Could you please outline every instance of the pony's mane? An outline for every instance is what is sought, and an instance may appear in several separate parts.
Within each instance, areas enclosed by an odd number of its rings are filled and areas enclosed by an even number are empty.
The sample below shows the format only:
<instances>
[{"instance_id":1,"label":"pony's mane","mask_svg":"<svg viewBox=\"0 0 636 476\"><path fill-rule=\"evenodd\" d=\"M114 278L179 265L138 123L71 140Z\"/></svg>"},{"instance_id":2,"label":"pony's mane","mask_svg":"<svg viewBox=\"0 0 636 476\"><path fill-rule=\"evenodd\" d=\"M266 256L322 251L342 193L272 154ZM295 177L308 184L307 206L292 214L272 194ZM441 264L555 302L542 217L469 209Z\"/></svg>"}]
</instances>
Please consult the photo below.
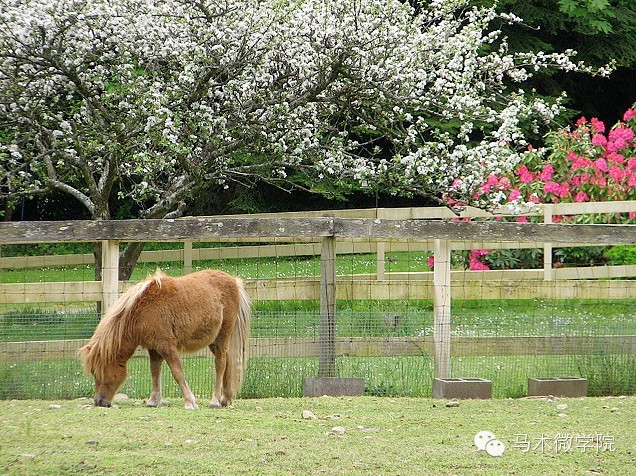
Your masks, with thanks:
<instances>
[{"instance_id":1,"label":"pony's mane","mask_svg":"<svg viewBox=\"0 0 636 476\"><path fill-rule=\"evenodd\" d=\"M158 269L156 273L135 285L118 298L115 302L104 314L88 344L79 350L85 371L101 378L105 369L114 362L120 350L123 336L126 331L131 313L139 299L154 282L160 288L162 284L162 280L166 275Z\"/></svg>"}]
</instances>

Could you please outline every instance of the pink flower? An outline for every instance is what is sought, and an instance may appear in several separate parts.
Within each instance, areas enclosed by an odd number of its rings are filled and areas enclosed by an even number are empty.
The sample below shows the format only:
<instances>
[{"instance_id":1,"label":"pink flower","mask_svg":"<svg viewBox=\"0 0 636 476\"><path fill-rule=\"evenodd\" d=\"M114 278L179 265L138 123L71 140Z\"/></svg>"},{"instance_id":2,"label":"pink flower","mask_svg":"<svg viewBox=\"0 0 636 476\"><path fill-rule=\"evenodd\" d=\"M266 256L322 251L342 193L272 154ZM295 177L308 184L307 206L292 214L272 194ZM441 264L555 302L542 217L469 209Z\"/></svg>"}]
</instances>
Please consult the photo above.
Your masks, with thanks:
<instances>
[{"instance_id":1,"label":"pink flower","mask_svg":"<svg viewBox=\"0 0 636 476\"><path fill-rule=\"evenodd\" d=\"M517 174L521 183L532 183L534 180L534 175L528 169L525 165L521 165L517 171Z\"/></svg>"},{"instance_id":2,"label":"pink flower","mask_svg":"<svg viewBox=\"0 0 636 476\"><path fill-rule=\"evenodd\" d=\"M509 178L504 176L505 177L501 177L498 182L498 188L502 190L506 190L510 189L512 185L511 184Z\"/></svg>"},{"instance_id":3,"label":"pink flower","mask_svg":"<svg viewBox=\"0 0 636 476\"><path fill-rule=\"evenodd\" d=\"M521 194L519 190L515 188L513 189L512 189L508 197L509 200L512 201L516 200L521 197Z\"/></svg>"},{"instance_id":4,"label":"pink flower","mask_svg":"<svg viewBox=\"0 0 636 476\"><path fill-rule=\"evenodd\" d=\"M628 161L628 162L627 166L628 170L632 171L636 170L636 157L631 157Z\"/></svg>"},{"instance_id":5,"label":"pink flower","mask_svg":"<svg viewBox=\"0 0 636 476\"><path fill-rule=\"evenodd\" d=\"M607 181L605 177L603 176L598 176L589 182L601 188L603 188L607 185Z\"/></svg>"},{"instance_id":6,"label":"pink flower","mask_svg":"<svg viewBox=\"0 0 636 476\"><path fill-rule=\"evenodd\" d=\"M619 183L624 176L624 173L622 169L617 166L612 166L609 170L609 174L613 181L617 183Z\"/></svg>"},{"instance_id":7,"label":"pink flower","mask_svg":"<svg viewBox=\"0 0 636 476\"><path fill-rule=\"evenodd\" d=\"M622 123L620 126L615 128L610 131L608 135L607 151L616 151L624 149L628 147L630 143L634 140L634 132L632 129L625 127Z\"/></svg>"},{"instance_id":8,"label":"pink flower","mask_svg":"<svg viewBox=\"0 0 636 476\"><path fill-rule=\"evenodd\" d=\"M579 126L585 125L587 122L587 118L586 120L585 116L581 116L576 122L576 125Z\"/></svg>"},{"instance_id":9,"label":"pink flower","mask_svg":"<svg viewBox=\"0 0 636 476\"><path fill-rule=\"evenodd\" d=\"M586 193L581 191L582 192L578 192L574 198L574 201L577 202L585 202L589 201L589 197Z\"/></svg>"},{"instance_id":10,"label":"pink flower","mask_svg":"<svg viewBox=\"0 0 636 476\"><path fill-rule=\"evenodd\" d=\"M469 260L469 268L470 270L483 271L490 270L490 267L484 263L476 259L474 260Z\"/></svg>"},{"instance_id":11,"label":"pink flower","mask_svg":"<svg viewBox=\"0 0 636 476\"><path fill-rule=\"evenodd\" d=\"M570 186L567 184L563 184L559 186L559 188L557 194L559 197L564 198L568 197L570 194Z\"/></svg>"},{"instance_id":12,"label":"pink flower","mask_svg":"<svg viewBox=\"0 0 636 476\"><path fill-rule=\"evenodd\" d=\"M609 140L622 140L626 142L631 142L634 138L634 131L630 128L626 127L622 124L618 127L616 127L609 132L608 136Z\"/></svg>"},{"instance_id":13,"label":"pink flower","mask_svg":"<svg viewBox=\"0 0 636 476\"><path fill-rule=\"evenodd\" d=\"M521 216L516 218L516 222L523 223L527 223L529 222L528 218L524 216Z\"/></svg>"},{"instance_id":14,"label":"pink flower","mask_svg":"<svg viewBox=\"0 0 636 476\"><path fill-rule=\"evenodd\" d=\"M621 165L625 163L625 159L624 156L614 151L606 155L606 158L612 163L617 164L621 164Z\"/></svg>"},{"instance_id":15,"label":"pink flower","mask_svg":"<svg viewBox=\"0 0 636 476\"><path fill-rule=\"evenodd\" d=\"M605 159L601 157L595 161L594 162L594 166L598 172L602 172L604 173L608 171L607 163Z\"/></svg>"},{"instance_id":16,"label":"pink flower","mask_svg":"<svg viewBox=\"0 0 636 476\"><path fill-rule=\"evenodd\" d=\"M607 141L606 137L602 134L595 134L592 138L592 145L604 147L607 143Z\"/></svg>"},{"instance_id":17,"label":"pink flower","mask_svg":"<svg viewBox=\"0 0 636 476\"><path fill-rule=\"evenodd\" d=\"M604 123L596 118L592 118L590 121L593 130L597 132L601 133L605 131L605 127Z\"/></svg>"},{"instance_id":18,"label":"pink flower","mask_svg":"<svg viewBox=\"0 0 636 476\"><path fill-rule=\"evenodd\" d=\"M552 165L548 164L543 167L543 168L540 174L539 179L542 181L549 181L552 177L554 173L554 169Z\"/></svg>"},{"instance_id":19,"label":"pink flower","mask_svg":"<svg viewBox=\"0 0 636 476\"><path fill-rule=\"evenodd\" d=\"M628 121L635 117L636 117L636 110L629 108L624 114L623 119L624 121Z\"/></svg>"},{"instance_id":20,"label":"pink flower","mask_svg":"<svg viewBox=\"0 0 636 476\"><path fill-rule=\"evenodd\" d=\"M628 185L629 188L636 187L636 173L633 173L629 176Z\"/></svg>"},{"instance_id":21,"label":"pink flower","mask_svg":"<svg viewBox=\"0 0 636 476\"><path fill-rule=\"evenodd\" d=\"M469 257L469 270L490 270L489 266L484 263L480 261L480 257L488 254L488 250L471 250Z\"/></svg>"},{"instance_id":22,"label":"pink flower","mask_svg":"<svg viewBox=\"0 0 636 476\"><path fill-rule=\"evenodd\" d=\"M574 162L571 167L571 170L576 170L585 168L593 166L592 165L592 161L583 157L577 157L577 158Z\"/></svg>"},{"instance_id":23,"label":"pink flower","mask_svg":"<svg viewBox=\"0 0 636 476\"><path fill-rule=\"evenodd\" d=\"M498 183L498 176L493 174L489 176L486 182L486 184L492 187L492 186L496 186Z\"/></svg>"},{"instance_id":24,"label":"pink flower","mask_svg":"<svg viewBox=\"0 0 636 476\"><path fill-rule=\"evenodd\" d=\"M549 181L544 184L544 185L543 189L546 194L551 193L558 194L560 190L560 185L557 183L553 181Z\"/></svg>"},{"instance_id":25,"label":"pink flower","mask_svg":"<svg viewBox=\"0 0 636 476\"><path fill-rule=\"evenodd\" d=\"M616 152L620 150L624 149L628 146L627 142L622 139L618 139L614 141L608 141L606 147L606 151L611 152Z\"/></svg>"},{"instance_id":26,"label":"pink flower","mask_svg":"<svg viewBox=\"0 0 636 476\"><path fill-rule=\"evenodd\" d=\"M435 267L434 266L434 255L433 257L432 255L428 257L427 262L427 266L431 268Z\"/></svg>"}]
</instances>

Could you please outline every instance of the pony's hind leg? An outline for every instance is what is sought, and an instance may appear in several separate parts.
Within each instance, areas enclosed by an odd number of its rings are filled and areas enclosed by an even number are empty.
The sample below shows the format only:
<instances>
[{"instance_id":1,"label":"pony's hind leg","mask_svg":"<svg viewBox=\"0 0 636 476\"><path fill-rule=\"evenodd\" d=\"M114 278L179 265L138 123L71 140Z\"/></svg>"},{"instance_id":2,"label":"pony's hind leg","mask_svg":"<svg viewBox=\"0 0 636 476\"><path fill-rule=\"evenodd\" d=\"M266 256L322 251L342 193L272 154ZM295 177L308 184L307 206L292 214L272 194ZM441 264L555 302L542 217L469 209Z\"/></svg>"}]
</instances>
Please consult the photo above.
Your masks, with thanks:
<instances>
[{"instance_id":1,"label":"pony's hind leg","mask_svg":"<svg viewBox=\"0 0 636 476\"><path fill-rule=\"evenodd\" d=\"M164 359L155 349L148 349L150 360L150 367L152 379L152 389L151 394L145 405L151 407L156 407L160 405L162 397L161 394L161 384L160 377L162 364Z\"/></svg>"},{"instance_id":2,"label":"pony's hind leg","mask_svg":"<svg viewBox=\"0 0 636 476\"><path fill-rule=\"evenodd\" d=\"M214 392L210 407L215 408L220 408L227 406L228 402L224 394L223 389L224 377L227 364L227 350L224 350L216 344L211 344L209 347L214 356L215 366L215 375L216 373L215 381Z\"/></svg>"},{"instance_id":3,"label":"pony's hind leg","mask_svg":"<svg viewBox=\"0 0 636 476\"><path fill-rule=\"evenodd\" d=\"M175 347L173 347L162 349L156 349L165 360L168 365L175 380L179 385L182 391L184 397L185 407L186 410L194 409L198 409L196 399L187 382L182 368L182 362L178 352Z\"/></svg>"}]
</instances>

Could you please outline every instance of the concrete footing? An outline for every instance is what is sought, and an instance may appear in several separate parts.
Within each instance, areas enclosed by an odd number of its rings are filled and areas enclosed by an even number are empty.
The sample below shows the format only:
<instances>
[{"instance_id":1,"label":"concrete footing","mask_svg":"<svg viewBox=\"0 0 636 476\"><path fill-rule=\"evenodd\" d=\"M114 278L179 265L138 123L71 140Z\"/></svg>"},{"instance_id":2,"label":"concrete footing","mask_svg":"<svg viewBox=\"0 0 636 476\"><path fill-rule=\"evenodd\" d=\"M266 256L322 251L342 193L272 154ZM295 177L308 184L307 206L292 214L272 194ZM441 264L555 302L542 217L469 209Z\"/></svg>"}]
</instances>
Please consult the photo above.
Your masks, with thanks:
<instances>
[{"instance_id":1,"label":"concrete footing","mask_svg":"<svg viewBox=\"0 0 636 476\"><path fill-rule=\"evenodd\" d=\"M579 377L548 377L544 378L528 378L528 396L547 396L549 395L565 397L578 397L587 396L588 388L588 383L587 379Z\"/></svg>"},{"instance_id":2,"label":"concrete footing","mask_svg":"<svg viewBox=\"0 0 636 476\"><path fill-rule=\"evenodd\" d=\"M432 395L433 398L448 399L454 398L459 399L490 399L492 395L492 381L479 378L435 378L433 382Z\"/></svg>"}]
</instances>

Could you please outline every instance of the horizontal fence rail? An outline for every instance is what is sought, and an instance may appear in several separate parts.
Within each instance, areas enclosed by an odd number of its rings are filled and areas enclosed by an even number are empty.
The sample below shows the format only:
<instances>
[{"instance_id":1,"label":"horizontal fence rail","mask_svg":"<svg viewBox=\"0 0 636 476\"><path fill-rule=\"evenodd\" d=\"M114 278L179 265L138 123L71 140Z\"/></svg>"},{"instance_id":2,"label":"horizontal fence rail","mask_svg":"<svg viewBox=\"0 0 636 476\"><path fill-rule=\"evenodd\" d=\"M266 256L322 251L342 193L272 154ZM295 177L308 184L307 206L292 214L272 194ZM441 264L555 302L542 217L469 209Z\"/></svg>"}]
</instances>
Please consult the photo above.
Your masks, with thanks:
<instances>
[{"instance_id":1,"label":"horizontal fence rail","mask_svg":"<svg viewBox=\"0 0 636 476\"><path fill-rule=\"evenodd\" d=\"M636 352L636 335L631 335L620 336L514 337L454 337L451 355L455 357L472 356L564 355L632 354ZM335 351L337 356L377 357L384 356L432 356L434 352L434 337L387 337L383 338L355 337L336 337L335 342ZM71 340L11 342L0 343L0 360L20 362L36 362L74 359L79 348L87 343L89 339L75 339ZM319 338L282 338L251 338L249 353L252 357L267 358L318 358L321 354ZM207 348L187 356L193 358L208 358L212 355ZM147 352L139 348L134 357L139 358L147 357Z\"/></svg>"},{"instance_id":2,"label":"horizontal fence rail","mask_svg":"<svg viewBox=\"0 0 636 476\"><path fill-rule=\"evenodd\" d=\"M426 220L347 219L331 218L282 219L274 218L233 218L223 219L191 218L175 220L148 220L33 222L0 222L0 235L4 244L73 242L115 241L135 242L144 241L178 241L217 238L310 237L367 238L379 239L480 241L487 237L488 241L518 242L593 243L636 244L636 225L605 225L601 224L579 225L495 222L453 222Z\"/></svg>"}]
</instances>

